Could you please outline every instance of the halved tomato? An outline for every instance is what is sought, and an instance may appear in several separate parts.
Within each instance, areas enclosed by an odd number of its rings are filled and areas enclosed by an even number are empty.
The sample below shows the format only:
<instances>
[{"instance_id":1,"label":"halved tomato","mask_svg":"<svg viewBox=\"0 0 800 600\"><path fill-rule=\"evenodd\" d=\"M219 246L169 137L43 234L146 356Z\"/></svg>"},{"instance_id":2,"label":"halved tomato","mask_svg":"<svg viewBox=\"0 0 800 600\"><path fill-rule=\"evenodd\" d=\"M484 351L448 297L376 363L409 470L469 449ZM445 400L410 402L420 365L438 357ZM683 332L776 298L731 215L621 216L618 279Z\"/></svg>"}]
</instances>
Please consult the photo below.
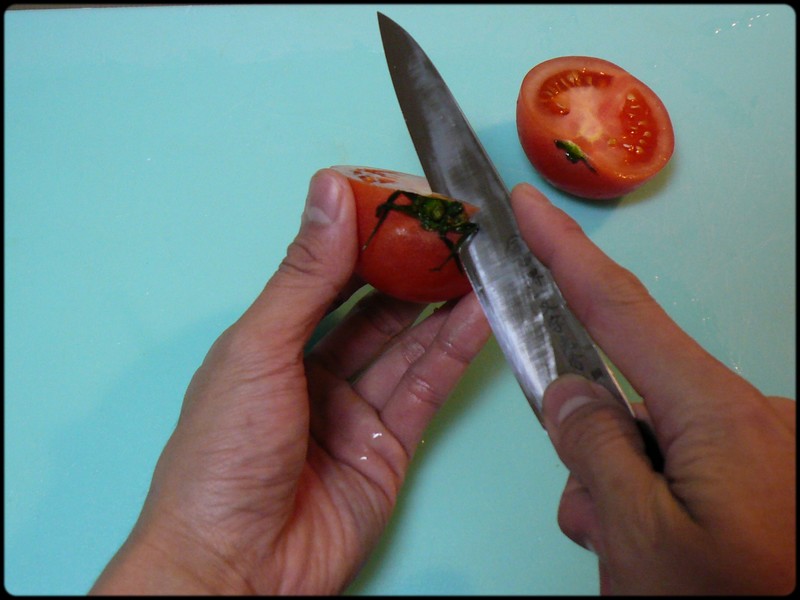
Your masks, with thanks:
<instances>
[{"instance_id":1,"label":"halved tomato","mask_svg":"<svg viewBox=\"0 0 800 600\"><path fill-rule=\"evenodd\" d=\"M456 253L457 248L477 228L468 219L478 208L431 192L426 178L389 170L355 166L336 166L330 167L347 177L354 193L357 213L359 253L355 273L376 289L399 299L423 303L439 302L459 297L470 291L471 287Z\"/></svg>"},{"instance_id":2,"label":"halved tomato","mask_svg":"<svg viewBox=\"0 0 800 600\"><path fill-rule=\"evenodd\" d=\"M655 175L667 164L674 151L674 133L670 117L664 104L652 89L619 66L599 58L580 56L566 56L548 60L532 68L523 79L518 99L516 116L519 139L529 160L544 178L556 187L574 195L591 199L615 198L633 191Z\"/></svg>"}]
</instances>

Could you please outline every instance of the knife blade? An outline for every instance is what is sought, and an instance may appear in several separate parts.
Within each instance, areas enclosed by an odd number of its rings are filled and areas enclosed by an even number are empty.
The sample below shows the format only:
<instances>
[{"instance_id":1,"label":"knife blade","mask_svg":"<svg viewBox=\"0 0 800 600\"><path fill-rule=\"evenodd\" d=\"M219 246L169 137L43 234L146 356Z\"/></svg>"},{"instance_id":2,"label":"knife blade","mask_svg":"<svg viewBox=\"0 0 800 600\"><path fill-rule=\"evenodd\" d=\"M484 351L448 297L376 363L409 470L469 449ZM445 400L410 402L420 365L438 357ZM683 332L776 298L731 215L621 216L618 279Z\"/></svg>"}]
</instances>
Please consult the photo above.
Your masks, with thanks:
<instances>
[{"instance_id":1,"label":"knife blade","mask_svg":"<svg viewBox=\"0 0 800 600\"><path fill-rule=\"evenodd\" d=\"M510 195L502 179L439 72L415 40L393 20L378 12L379 27L389 71L400 106L424 172L433 191L478 206L479 210L473 218L480 230L461 248L460 258L495 336L528 402L542 425L542 400L546 387L561 374L574 373L601 384L634 417L634 412L614 375L586 330L570 310L549 270L534 256L522 239L510 205ZM636 420L655 468L663 464L653 434L643 422Z\"/></svg>"}]
</instances>

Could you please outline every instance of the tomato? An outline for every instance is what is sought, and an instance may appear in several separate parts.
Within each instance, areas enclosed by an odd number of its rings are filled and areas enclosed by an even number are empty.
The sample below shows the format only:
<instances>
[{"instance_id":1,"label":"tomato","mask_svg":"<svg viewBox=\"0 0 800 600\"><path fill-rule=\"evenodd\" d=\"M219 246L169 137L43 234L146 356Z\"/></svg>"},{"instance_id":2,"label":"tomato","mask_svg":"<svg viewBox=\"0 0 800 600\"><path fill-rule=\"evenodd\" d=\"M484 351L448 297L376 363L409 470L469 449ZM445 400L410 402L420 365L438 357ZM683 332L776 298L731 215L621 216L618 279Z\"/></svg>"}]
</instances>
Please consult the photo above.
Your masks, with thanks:
<instances>
[{"instance_id":1,"label":"tomato","mask_svg":"<svg viewBox=\"0 0 800 600\"><path fill-rule=\"evenodd\" d=\"M467 220L478 208L432 193L426 178L389 170L352 166L335 166L331 168L346 176L353 191L356 204L359 252L355 273L376 289L399 299L422 303L438 302L460 297L472 289L454 249L477 227ZM440 234L434 229L445 222L447 231Z\"/></svg>"},{"instance_id":2,"label":"tomato","mask_svg":"<svg viewBox=\"0 0 800 600\"><path fill-rule=\"evenodd\" d=\"M517 103L516 121L520 142L529 160L541 175L554 186L574 195L591 199L607 199L619 197L636 189L654 176L667 164L674 151L674 132L667 109L653 90L619 66L598 58L579 56L566 56L548 60L532 68L523 79Z\"/></svg>"}]
</instances>

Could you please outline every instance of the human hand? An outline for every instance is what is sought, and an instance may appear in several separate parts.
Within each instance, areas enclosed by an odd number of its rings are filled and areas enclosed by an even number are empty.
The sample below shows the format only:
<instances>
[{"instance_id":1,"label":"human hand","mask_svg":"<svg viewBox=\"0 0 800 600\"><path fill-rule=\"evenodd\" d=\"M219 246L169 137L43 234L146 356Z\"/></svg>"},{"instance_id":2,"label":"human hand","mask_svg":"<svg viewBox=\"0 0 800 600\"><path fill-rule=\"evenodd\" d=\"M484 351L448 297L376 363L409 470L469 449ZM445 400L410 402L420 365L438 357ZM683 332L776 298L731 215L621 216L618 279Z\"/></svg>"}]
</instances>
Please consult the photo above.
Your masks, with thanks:
<instances>
[{"instance_id":1,"label":"human hand","mask_svg":"<svg viewBox=\"0 0 800 600\"><path fill-rule=\"evenodd\" d=\"M394 300L376 293L367 296L333 329L308 352L303 350L326 311L359 286L352 276L357 250L354 200L347 180L331 170L322 170L312 180L301 227L278 270L245 314L216 341L189 385L177 425L158 462L146 502L131 535L94 585L93 593L189 593L328 594L342 591L356 574L387 523L412 456L425 427L491 334L474 293L445 305L414 326L424 306Z\"/></svg>"},{"instance_id":2,"label":"human hand","mask_svg":"<svg viewBox=\"0 0 800 600\"><path fill-rule=\"evenodd\" d=\"M672 321L635 277L608 258L584 234L578 225L531 186L522 183L513 190L512 203L523 237L534 252L552 272L567 302L586 328L645 401L634 406L638 416L651 423L666 461L663 475L653 472L633 420L605 389L578 376L562 376L547 388L543 404L544 422L558 454L570 472L557 515L561 529L572 540L599 555L600 592L619 594L788 594L794 589L796 574L796 402L785 398L767 397L705 351Z\"/></svg>"}]
</instances>

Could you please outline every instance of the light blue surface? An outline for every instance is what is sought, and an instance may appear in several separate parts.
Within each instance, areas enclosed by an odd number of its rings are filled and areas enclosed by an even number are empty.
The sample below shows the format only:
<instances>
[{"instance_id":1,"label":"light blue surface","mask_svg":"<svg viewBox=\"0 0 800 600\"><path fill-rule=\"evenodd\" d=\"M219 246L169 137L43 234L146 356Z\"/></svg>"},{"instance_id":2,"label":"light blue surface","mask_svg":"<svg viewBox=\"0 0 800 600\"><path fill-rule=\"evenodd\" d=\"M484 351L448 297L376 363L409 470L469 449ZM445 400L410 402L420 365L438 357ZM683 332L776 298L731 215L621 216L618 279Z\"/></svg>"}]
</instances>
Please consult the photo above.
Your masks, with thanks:
<instances>
[{"instance_id":1,"label":"light blue surface","mask_svg":"<svg viewBox=\"0 0 800 600\"><path fill-rule=\"evenodd\" d=\"M796 16L788 6L435 6L377 6L246 6L5 12L5 586L13 594L83 594L130 530L140 509L156 459L176 420L185 387L213 340L248 306L278 264L296 231L309 178L317 168L335 164L360 164L421 173L386 70L375 14L377 8L409 30L436 63L509 185L532 181L579 221L604 250L639 276L672 316L710 351L765 392L796 397ZM562 536L554 518L566 474L493 342L489 344L425 437L386 537L350 592L358 594L595 594L598 588L595 558ZM655 181L611 207L582 203L548 188L528 164L516 139L514 104L522 78L535 63L566 54L589 54L613 61L645 81L660 95L671 113L677 137L675 157Z\"/></svg>"}]
</instances>

